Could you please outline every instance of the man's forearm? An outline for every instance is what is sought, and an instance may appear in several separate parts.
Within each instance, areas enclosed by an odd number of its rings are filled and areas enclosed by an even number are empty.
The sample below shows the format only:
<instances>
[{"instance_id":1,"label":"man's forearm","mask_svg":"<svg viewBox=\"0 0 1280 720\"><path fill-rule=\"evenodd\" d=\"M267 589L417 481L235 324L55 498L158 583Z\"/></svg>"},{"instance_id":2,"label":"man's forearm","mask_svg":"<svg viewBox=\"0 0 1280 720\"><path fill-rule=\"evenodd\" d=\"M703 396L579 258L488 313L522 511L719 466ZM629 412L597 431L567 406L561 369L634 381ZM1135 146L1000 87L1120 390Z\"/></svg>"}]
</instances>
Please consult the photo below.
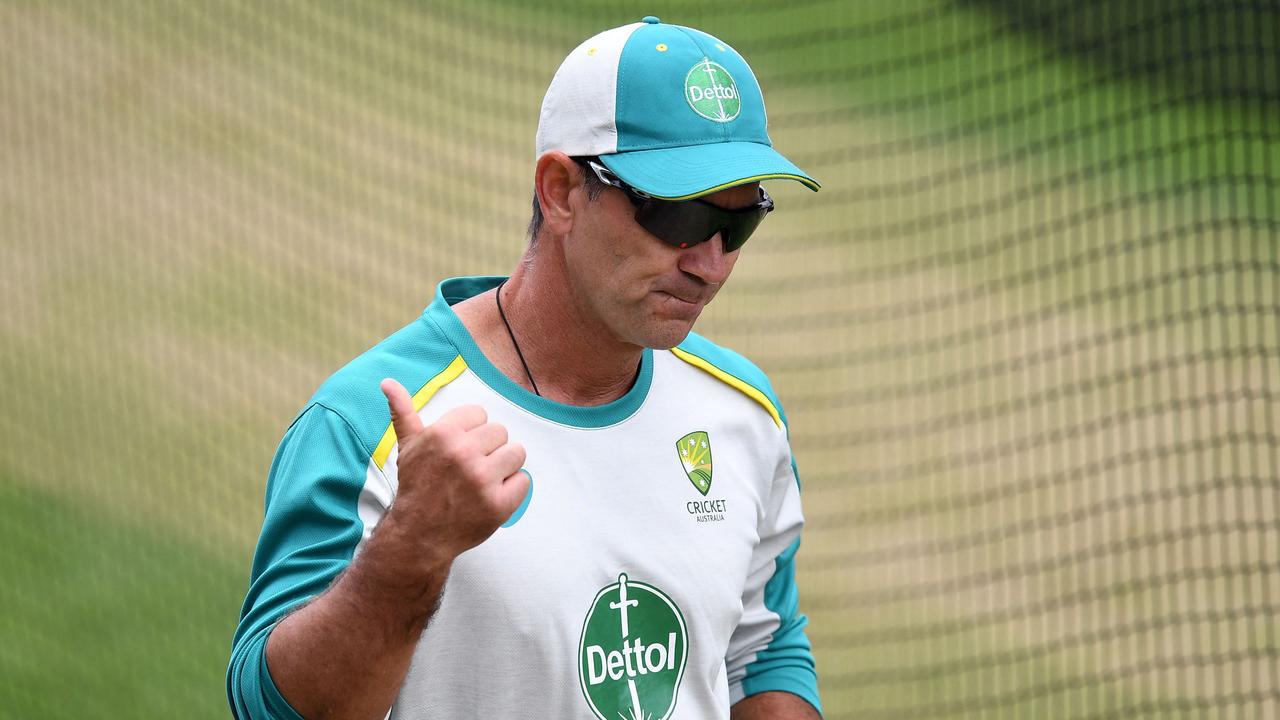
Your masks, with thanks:
<instances>
[{"instance_id":1,"label":"man's forearm","mask_svg":"<svg viewBox=\"0 0 1280 720\"><path fill-rule=\"evenodd\" d=\"M730 716L731 720L821 720L821 716L813 706L798 696L790 693L778 691L770 691L747 697L732 706Z\"/></svg>"},{"instance_id":2,"label":"man's forearm","mask_svg":"<svg viewBox=\"0 0 1280 720\"><path fill-rule=\"evenodd\" d=\"M490 421L479 405L462 405L447 412L429 426L424 426L410 395L397 381L387 378L379 385L387 399L398 448L396 497L367 544L333 585L309 604L279 623L268 638L265 656L272 683L290 706L309 720L332 718L381 720L391 706L404 681L418 641L438 603L450 567L459 554L485 541L516 510L529 488L529 475L519 470L527 457L523 446L508 441L506 428Z\"/></svg>"},{"instance_id":3,"label":"man's forearm","mask_svg":"<svg viewBox=\"0 0 1280 720\"><path fill-rule=\"evenodd\" d=\"M405 567L405 540L389 514L364 550L328 590L301 609L282 620L268 638L266 658L273 682L289 704L306 719L343 718L382 720L393 703L404 680L417 643L438 602L450 564L444 563L431 568Z\"/></svg>"}]
</instances>

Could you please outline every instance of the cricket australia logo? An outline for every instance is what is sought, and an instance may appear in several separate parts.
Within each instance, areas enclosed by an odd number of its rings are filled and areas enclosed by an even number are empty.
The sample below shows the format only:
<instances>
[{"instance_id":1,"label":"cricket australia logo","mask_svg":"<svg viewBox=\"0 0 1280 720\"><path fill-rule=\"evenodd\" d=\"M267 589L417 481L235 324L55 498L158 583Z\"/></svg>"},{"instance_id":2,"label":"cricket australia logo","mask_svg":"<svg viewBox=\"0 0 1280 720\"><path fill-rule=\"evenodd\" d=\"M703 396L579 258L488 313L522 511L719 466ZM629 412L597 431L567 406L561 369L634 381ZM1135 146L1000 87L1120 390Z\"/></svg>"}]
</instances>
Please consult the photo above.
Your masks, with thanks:
<instances>
[{"instance_id":1,"label":"cricket australia logo","mask_svg":"<svg viewBox=\"0 0 1280 720\"><path fill-rule=\"evenodd\" d=\"M705 58L691 68L685 79L685 96L691 108L699 115L709 120L723 123L731 121L738 117L741 107L740 99L735 81L724 67Z\"/></svg>"},{"instance_id":2,"label":"cricket australia logo","mask_svg":"<svg viewBox=\"0 0 1280 720\"><path fill-rule=\"evenodd\" d=\"M709 492L712 480L712 457L708 433L704 431L697 431L688 434L678 440L676 444L680 461L687 476L696 489L704 496Z\"/></svg>"},{"instance_id":3,"label":"cricket australia logo","mask_svg":"<svg viewBox=\"0 0 1280 720\"><path fill-rule=\"evenodd\" d=\"M682 613L670 597L654 586L629 580L625 573L619 575L618 582L605 587L598 592L585 619L579 649L579 675L581 688L592 711L599 720L666 720L673 713L687 658L687 629Z\"/></svg>"}]
</instances>

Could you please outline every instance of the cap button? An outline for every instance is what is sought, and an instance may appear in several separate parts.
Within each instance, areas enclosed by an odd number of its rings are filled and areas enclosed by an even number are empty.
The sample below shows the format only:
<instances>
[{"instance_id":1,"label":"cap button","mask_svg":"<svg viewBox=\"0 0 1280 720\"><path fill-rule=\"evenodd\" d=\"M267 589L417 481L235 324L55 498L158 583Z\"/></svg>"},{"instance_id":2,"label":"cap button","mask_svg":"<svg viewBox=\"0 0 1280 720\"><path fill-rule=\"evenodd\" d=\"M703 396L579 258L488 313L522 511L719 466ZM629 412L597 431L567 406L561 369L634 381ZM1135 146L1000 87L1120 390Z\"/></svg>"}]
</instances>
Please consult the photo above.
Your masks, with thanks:
<instances>
[{"instance_id":1,"label":"cap button","mask_svg":"<svg viewBox=\"0 0 1280 720\"><path fill-rule=\"evenodd\" d=\"M650 15L642 18L642 22L649 24L659 24L660 22L659 18L655 16Z\"/></svg>"}]
</instances>

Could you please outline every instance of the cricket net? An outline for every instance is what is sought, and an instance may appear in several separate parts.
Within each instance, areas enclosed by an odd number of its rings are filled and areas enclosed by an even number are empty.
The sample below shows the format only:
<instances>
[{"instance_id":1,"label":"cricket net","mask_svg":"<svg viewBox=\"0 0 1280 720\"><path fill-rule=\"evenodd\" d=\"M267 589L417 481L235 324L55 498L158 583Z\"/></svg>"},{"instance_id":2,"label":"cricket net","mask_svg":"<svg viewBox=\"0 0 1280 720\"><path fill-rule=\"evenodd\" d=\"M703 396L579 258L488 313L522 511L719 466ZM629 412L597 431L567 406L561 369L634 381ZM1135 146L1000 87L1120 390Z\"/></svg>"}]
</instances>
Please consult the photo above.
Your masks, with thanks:
<instances>
[{"instance_id":1,"label":"cricket net","mask_svg":"<svg viewBox=\"0 0 1280 720\"><path fill-rule=\"evenodd\" d=\"M755 236L698 331L749 356L771 375L791 422L808 522L797 567L829 718L1058 717L1276 717L1280 708L1280 476L1280 12L1274 2L943 0L651 3L625 11L604 2L228 2L9 2L0 4L0 286L3 387L0 522L0 705L23 717L84 717L127 706L134 717L225 716L220 682L259 520L266 467L287 422L326 375L415 315L443 276L509 272L523 247L539 101L561 57L585 36L650 14L709 31L736 46L755 67L766 96L775 146L825 185L820 192L771 184L778 208Z\"/></svg>"}]
</instances>

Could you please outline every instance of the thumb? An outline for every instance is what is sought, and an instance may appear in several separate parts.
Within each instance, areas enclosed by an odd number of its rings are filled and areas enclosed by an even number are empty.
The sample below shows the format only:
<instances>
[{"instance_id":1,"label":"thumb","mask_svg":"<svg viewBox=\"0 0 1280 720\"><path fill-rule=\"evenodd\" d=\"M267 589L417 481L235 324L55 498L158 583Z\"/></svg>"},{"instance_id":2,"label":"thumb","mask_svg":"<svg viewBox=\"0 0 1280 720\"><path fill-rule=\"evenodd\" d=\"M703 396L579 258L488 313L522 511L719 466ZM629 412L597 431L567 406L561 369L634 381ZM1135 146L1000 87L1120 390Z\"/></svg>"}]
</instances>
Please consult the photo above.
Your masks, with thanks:
<instances>
[{"instance_id":1,"label":"thumb","mask_svg":"<svg viewBox=\"0 0 1280 720\"><path fill-rule=\"evenodd\" d=\"M413 406L411 397L401 384L392 378L385 378L380 384L380 388L387 398L392 422L398 441L402 444L423 430L423 425L421 420Z\"/></svg>"}]
</instances>

